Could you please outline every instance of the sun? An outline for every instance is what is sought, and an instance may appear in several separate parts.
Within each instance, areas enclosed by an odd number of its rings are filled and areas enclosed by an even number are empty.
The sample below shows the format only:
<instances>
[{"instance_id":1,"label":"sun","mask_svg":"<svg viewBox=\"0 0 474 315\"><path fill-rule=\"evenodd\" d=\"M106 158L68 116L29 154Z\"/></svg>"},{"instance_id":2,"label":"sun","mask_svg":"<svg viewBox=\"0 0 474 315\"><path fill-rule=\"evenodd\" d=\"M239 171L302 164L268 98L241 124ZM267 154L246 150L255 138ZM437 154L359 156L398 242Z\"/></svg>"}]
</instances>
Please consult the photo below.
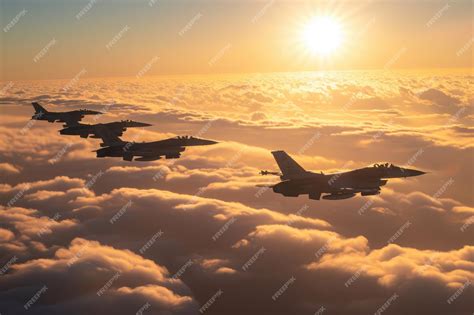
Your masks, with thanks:
<instances>
[{"instance_id":1,"label":"sun","mask_svg":"<svg viewBox=\"0 0 474 315\"><path fill-rule=\"evenodd\" d=\"M311 19L305 26L302 35L303 42L310 52L323 56L327 56L333 54L341 45L343 37L341 25L335 18L328 16L319 16Z\"/></svg>"}]
</instances>

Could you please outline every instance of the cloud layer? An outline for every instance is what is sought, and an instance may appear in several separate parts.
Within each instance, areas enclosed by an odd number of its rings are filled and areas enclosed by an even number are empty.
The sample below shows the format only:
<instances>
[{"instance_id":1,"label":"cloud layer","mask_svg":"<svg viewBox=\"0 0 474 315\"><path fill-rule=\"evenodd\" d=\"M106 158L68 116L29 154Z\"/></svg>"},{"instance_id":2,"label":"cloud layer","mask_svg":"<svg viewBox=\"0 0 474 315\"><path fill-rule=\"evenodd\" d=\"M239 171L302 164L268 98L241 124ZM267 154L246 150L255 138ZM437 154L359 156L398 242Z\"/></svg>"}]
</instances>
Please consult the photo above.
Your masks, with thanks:
<instances>
[{"instance_id":1,"label":"cloud layer","mask_svg":"<svg viewBox=\"0 0 474 315\"><path fill-rule=\"evenodd\" d=\"M110 313L195 314L200 311L212 314L313 314L322 309L333 314L368 314L384 309L389 314L471 314L474 274L474 211L472 167L472 76L466 73L434 74L365 73L289 74L256 75L167 80L161 78L139 79L81 80L64 94L61 82L15 82L1 98L0 183L0 313L59 314ZM139 142L187 133L221 141L217 146L188 148L179 160L132 163L116 159L97 159L92 151L98 147L98 141L58 135L59 124L30 121L32 100L43 102L52 111L83 107L107 111L99 122L128 118L156 124L145 130L128 130L123 137ZM277 169L269 150L285 149L307 169L329 171L361 167L374 162L387 161L431 172L419 178L390 181L379 196L354 198L337 202L308 200L305 196L289 199L255 186L276 180L258 175L260 169Z\"/></svg>"}]
</instances>

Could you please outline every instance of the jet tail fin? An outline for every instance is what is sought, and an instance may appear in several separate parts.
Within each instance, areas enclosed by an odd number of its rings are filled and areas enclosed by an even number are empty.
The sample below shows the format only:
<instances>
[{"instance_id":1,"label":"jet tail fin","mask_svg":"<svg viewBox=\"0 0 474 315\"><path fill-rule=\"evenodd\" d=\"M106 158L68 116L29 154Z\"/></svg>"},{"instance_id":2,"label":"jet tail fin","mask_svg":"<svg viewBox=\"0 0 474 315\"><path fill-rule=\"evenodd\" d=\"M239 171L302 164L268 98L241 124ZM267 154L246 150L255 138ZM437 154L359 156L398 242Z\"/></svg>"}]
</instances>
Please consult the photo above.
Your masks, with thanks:
<instances>
[{"instance_id":1,"label":"jet tail fin","mask_svg":"<svg viewBox=\"0 0 474 315\"><path fill-rule=\"evenodd\" d=\"M295 161L284 151L273 151L270 153L272 153L282 173L282 179L286 179L307 173L308 172Z\"/></svg>"},{"instance_id":2,"label":"jet tail fin","mask_svg":"<svg viewBox=\"0 0 474 315\"><path fill-rule=\"evenodd\" d=\"M32 106L34 107L35 111L36 114L45 113L49 112L42 106L38 103L36 102L32 102Z\"/></svg>"}]
</instances>

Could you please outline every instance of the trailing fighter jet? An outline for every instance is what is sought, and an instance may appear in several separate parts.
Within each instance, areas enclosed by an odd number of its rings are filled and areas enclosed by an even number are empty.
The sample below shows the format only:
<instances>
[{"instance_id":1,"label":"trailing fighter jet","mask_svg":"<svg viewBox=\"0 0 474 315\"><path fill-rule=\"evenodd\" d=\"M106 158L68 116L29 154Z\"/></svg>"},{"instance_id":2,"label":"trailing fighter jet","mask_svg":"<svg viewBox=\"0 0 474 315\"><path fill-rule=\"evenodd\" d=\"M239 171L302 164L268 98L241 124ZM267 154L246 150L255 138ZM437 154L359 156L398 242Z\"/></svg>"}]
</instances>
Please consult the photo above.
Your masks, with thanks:
<instances>
[{"instance_id":1,"label":"trailing fighter jet","mask_svg":"<svg viewBox=\"0 0 474 315\"><path fill-rule=\"evenodd\" d=\"M143 142L139 143L133 142L126 142L117 137L111 135L102 137L104 143L102 144L103 148L96 150L97 157L121 157L127 161L132 161L136 157L135 161L151 161L160 159L163 155L167 159L179 158L186 146L212 145L217 143L216 141L201 139L187 136L171 138L163 140L151 142Z\"/></svg>"},{"instance_id":2,"label":"trailing fighter jet","mask_svg":"<svg viewBox=\"0 0 474 315\"><path fill-rule=\"evenodd\" d=\"M426 172L410 169L402 168L389 163L381 164L376 164L372 166L345 172L331 174L315 173L307 171L298 164L284 151L273 151L272 153L281 171L280 178L282 181L274 185L266 186L272 188L275 193L283 194L283 196L296 197L303 194L308 194L310 199L319 200L323 194L322 198L328 200L334 200L345 199L353 197L359 192L362 196L372 195L376 195L380 193L380 187L386 184L389 178L402 178L422 175ZM271 174L275 174L275 172L262 171L261 175Z\"/></svg>"},{"instance_id":3,"label":"trailing fighter jet","mask_svg":"<svg viewBox=\"0 0 474 315\"><path fill-rule=\"evenodd\" d=\"M91 137L92 138L102 138L106 128L112 135L122 136L124 131L128 128L137 127L144 127L151 126L150 124L132 121L130 120L126 120L118 122L103 123L97 124L83 124L79 123L76 125L67 127L59 131L61 135L78 135L83 138Z\"/></svg>"},{"instance_id":4,"label":"trailing fighter jet","mask_svg":"<svg viewBox=\"0 0 474 315\"><path fill-rule=\"evenodd\" d=\"M102 112L85 109L82 109L65 112L52 112L48 111L42 106L38 102L33 102L32 104L35 110L35 114L32 117L32 119L37 120L46 120L52 123L57 121L60 122L64 122L66 126L70 126L77 125L80 120L86 115L96 115L103 114Z\"/></svg>"}]
</instances>

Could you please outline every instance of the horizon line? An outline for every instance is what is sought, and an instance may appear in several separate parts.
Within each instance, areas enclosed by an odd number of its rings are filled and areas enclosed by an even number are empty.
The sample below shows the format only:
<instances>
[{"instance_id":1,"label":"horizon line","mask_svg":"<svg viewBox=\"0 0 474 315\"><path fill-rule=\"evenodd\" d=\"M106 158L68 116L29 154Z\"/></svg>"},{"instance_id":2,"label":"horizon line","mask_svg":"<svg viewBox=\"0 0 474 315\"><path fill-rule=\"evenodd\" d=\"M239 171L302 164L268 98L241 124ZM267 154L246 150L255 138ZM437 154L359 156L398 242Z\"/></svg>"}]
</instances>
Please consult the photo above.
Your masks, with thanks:
<instances>
[{"instance_id":1,"label":"horizon line","mask_svg":"<svg viewBox=\"0 0 474 315\"><path fill-rule=\"evenodd\" d=\"M425 68L391 68L387 69L383 68L365 68L343 69L329 69L307 70L283 71L261 71L239 72L199 73L165 73L149 75L144 75L137 79L135 75L96 76L86 77L81 78L80 80L95 79L104 79L127 78L136 78L136 80L158 77L202 77L225 76L253 75L272 74L296 73L339 72L352 72L375 71L387 72L408 71L447 71L451 70L458 71L467 71L471 70L474 75L474 66L469 67L447 67ZM70 80L75 78L73 77L65 77L61 78L57 77L55 78L46 78L24 79L0 79L0 82L17 82L40 81L51 81Z\"/></svg>"}]
</instances>

